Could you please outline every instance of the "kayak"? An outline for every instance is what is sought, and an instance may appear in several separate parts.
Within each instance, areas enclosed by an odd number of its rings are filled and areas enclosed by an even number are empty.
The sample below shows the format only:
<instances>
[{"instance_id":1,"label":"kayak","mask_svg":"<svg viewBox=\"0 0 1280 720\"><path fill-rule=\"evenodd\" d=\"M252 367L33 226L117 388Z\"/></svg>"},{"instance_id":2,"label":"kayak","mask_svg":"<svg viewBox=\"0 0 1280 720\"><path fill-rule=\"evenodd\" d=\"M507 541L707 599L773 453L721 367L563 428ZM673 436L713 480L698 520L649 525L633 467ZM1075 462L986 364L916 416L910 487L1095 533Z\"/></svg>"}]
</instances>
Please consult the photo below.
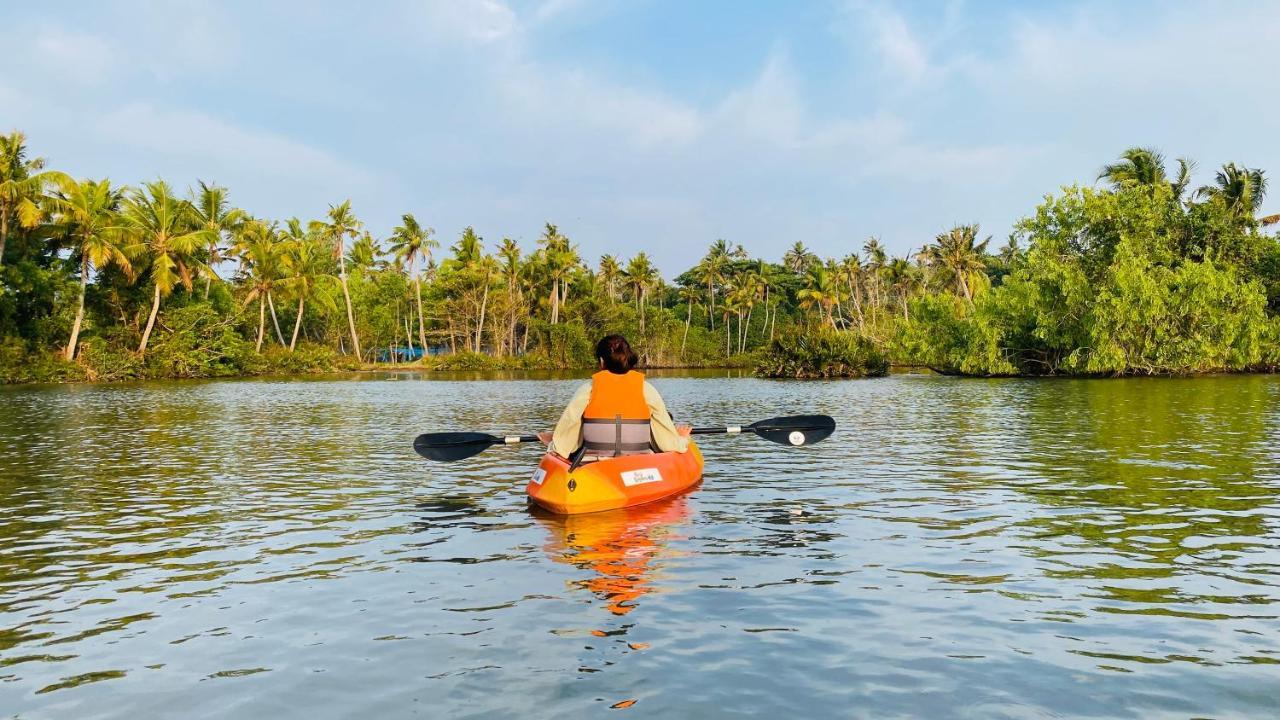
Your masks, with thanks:
<instances>
[{"instance_id":1,"label":"kayak","mask_svg":"<svg viewBox=\"0 0 1280 720\"><path fill-rule=\"evenodd\" d=\"M701 479L703 458L695 443L690 442L688 451L620 456L583 464L570 474L568 461L552 453L545 454L526 487L528 496L534 503L555 513L566 515L597 512L641 505L674 495L689 489Z\"/></svg>"}]
</instances>

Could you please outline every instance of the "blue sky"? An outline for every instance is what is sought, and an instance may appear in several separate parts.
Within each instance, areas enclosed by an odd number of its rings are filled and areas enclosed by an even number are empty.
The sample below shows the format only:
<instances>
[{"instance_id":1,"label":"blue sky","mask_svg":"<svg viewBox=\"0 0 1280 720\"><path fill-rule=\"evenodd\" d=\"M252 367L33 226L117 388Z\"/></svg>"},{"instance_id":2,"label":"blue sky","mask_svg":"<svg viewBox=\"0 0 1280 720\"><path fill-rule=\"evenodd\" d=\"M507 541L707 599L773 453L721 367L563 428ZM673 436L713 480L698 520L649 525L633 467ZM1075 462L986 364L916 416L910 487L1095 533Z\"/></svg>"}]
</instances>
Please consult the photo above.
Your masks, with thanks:
<instances>
[{"instance_id":1,"label":"blue sky","mask_svg":"<svg viewBox=\"0 0 1280 720\"><path fill-rule=\"evenodd\" d=\"M35 152L74 174L132 183L161 176L184 188L199 178L228 185L235 203L264 217L315 217L347 197L375 234L384 236L406 210L434 229L445 246L470 224L491 244L509 235L531 248L544 222L556 222L592 263L603 252L649 251L669 277L690 265L717 236L774 259L798 239L827 257L847 254L875 234L896 254L915 249L952 224L977 222L1001 244L1014 221L1063 184L1092 182L1100 166L1130 145L1151 145L1199 161L1201 182L1226 160L1280 171L1280 3L807 2L587 0L400 2L367 3L210 2L8 3L0 6L8 71L0 75L0 127L24 129ZM1280 211L1280 178L1274 196L1263 209Z\"/></svg>"}]
</instances>

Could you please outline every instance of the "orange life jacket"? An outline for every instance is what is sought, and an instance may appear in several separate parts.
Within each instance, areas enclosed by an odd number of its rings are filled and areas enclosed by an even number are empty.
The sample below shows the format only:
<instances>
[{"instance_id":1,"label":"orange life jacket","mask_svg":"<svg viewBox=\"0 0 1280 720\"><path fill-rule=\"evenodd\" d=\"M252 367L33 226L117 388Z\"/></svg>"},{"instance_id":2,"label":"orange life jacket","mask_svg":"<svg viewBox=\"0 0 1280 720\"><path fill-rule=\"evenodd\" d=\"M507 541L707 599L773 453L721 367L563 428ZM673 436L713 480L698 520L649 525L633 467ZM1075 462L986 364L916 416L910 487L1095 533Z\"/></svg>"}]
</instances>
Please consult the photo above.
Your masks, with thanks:
<instances>
[{"instance_id":1,"label":"orange life jacket","mask_svg":"<svg viewBox=\"0 0 1280 720\"><path fill-rule=\"evenodd\" d=\"M644 395L644 375L633 371L619 375L603 369L593 375L590 401L583 414L583 442L588 453L595 454L625 455L651 452L650 411Z\"/></svg>"}]
</instances>

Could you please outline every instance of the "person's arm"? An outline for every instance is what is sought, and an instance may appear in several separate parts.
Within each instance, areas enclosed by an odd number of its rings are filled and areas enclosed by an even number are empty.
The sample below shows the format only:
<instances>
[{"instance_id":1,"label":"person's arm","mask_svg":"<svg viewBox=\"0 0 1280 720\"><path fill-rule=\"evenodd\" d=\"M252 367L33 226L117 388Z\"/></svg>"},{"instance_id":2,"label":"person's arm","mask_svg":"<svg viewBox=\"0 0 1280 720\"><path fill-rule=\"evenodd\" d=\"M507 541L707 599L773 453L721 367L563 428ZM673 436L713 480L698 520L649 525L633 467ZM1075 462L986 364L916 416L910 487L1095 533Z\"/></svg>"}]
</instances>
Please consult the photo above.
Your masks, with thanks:
<instances>
[{"instance_id":1,"label":"person's arm","mask_svg":"<svg viewBox=\"0 0 1280 720\"><path fill-rule=\"evenodd\" d=\"M553 431L550 450L566 458L578 449L581 443L582 415L589 403L592 387L591 383L586 383L579 387L563 412Z\"/></svg>"},{"instance_id":2,"label":"person's arm","mask_svg":"<svg viewBox=\"0 0 1280 720\"><path fill-rule=\"evenodd\" d=\"M689 438L680 432L670 415L662 398L655 388L646 381L644 385L644 395L651 414L650 423L651 432L655 443L661 452L687 452Z\"/></svg>"}]
</instances>

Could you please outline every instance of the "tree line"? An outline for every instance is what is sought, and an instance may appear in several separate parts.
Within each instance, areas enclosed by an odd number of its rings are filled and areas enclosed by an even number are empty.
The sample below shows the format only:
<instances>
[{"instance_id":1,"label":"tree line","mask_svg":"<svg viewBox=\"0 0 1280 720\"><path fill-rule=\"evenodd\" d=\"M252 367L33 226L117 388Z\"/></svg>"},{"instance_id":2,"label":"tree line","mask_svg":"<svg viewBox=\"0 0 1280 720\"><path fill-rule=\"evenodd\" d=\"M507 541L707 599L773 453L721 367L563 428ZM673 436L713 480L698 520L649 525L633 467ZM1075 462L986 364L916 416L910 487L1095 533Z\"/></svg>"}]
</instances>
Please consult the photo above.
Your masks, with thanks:
<instances>
[{"instance_id":1,"label":"tree line","mask_svg":"<svg viewBox=\"0 0 1280 720\"><path fill-rule=\"evenodd\" d=\"M24 135L0 135L0 377L11 381L206 376L303 371L410 361L441 368L576 367L589 363L592 340L606 331L629 334L649 365L755 365L767 351L795 355L794 337L827 338L814 358L772 359L772 366L884 367L888 360L962 374L1114 374L1274 367L1280 290L1280 250L1266 228L1280 217L1258 217L1267 188L1263 171L1227 164L1208 185L1191 190L1192 163L1181 159L1173 177L1156 150L1133 148L1100 171L1104 187L1066 187L1020 223L999 250L976 224L956 226L896 257L874 236L840 258L821 258L797 240L777 262L752 257L739 245L717 239L694 265L668 282L643 250L628 259L606 254L591 263L555 224L546 224L532 249L506 237L490 244L469 226L446 248L433 229L408 212L386 238L373 237L346 200L312 220L261 218L234 206L227 188L200 180L184 193L161 180L119 187L109 180L75 179L30 155Z\"/></svg>"}]
</instances>

